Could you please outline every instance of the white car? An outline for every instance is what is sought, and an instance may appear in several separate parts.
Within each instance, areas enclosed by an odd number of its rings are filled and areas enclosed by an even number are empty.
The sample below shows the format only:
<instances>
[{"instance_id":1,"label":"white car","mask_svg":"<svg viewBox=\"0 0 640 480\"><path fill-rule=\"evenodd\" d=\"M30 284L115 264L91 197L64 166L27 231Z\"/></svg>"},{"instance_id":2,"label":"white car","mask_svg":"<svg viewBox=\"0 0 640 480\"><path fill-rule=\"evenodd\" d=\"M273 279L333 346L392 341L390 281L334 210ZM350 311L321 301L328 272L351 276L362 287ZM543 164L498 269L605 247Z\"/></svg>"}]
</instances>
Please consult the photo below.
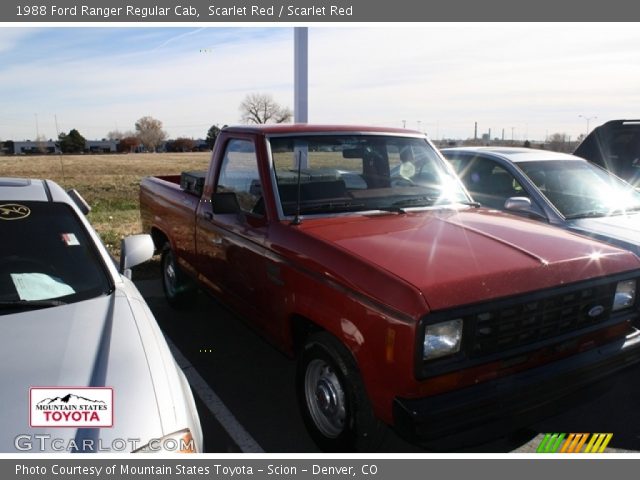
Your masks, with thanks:
<instances>
[{"instance_id":1,"label":"white car","mask_svg":"<svg viewBox=\"0 0 640 480\"><path fill-rule=\"evenodd\" d=\"M123 241L120 271L86 218L81 197L74 191L68 193L50 180L0 178L0 320L2 327L0 356L0 452L202 452L202 431L193 396L183 373L177 366L156 320L130 278L130 268L149 259L153 253L153 243L147 235L129 237Z\"/></svg>"}]
</instances>

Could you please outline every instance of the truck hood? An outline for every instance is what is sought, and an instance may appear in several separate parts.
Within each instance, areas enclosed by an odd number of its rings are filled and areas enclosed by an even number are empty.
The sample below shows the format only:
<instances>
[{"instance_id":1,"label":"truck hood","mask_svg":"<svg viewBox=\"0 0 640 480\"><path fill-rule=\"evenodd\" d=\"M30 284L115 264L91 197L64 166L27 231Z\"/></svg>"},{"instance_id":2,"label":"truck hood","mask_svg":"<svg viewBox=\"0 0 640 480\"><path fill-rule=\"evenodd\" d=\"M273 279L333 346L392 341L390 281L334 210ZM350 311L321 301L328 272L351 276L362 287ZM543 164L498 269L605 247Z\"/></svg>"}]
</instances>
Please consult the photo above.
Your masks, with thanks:
<instances>
[{"instance_id":1,"label":"truck hood","mask_svg":"<svg viewBox=\"0 0 640 480\"><path fill-rule=\"evenodd\" d=\"M578 219L569 221L568 226L576 231L630 250L636 253L640 253L640 214L635 213L627 215L615 215L604 217Z\"/></svg>"},{"instance_id":2,"label":"truck hood","mask_svg":"<svg viewBox=\"0 0 640 480\"><path fill-rule=\"evenodd\" d=\"M421 292L431 310L438 310L552 287L638 268L640 262L634 255L558 228L544 225L527 219L481 209L465 210L444 209L410 212L403 214L345 216L304 222L302 226L308 234L345 250L409 283Z\"/></svg>"},{"instance_id":3,"label":"truck hood","mask_svg":"<svg viewBox=\"0 0 640 480\"><path fill-rule=\"evenodd\" d=\"M0 316L4 340L0 349L0 404L2 411L0 418L0 452L16 451L15 438L21 435L31 441L33 452L52 451L52 442L34 440L33 435L45 435L58 440L57 447L67 446L69 441L76 438L77 428L31 428L29 424L29 387L112 387L114 395L114 423L112 428L84 429L105 447L111 447L114 439L138 439L138 448L151 438L162 437L162 428L153 381L129 298L117 289L113 294L67 305Z\"/></svg>"}]
</instances>

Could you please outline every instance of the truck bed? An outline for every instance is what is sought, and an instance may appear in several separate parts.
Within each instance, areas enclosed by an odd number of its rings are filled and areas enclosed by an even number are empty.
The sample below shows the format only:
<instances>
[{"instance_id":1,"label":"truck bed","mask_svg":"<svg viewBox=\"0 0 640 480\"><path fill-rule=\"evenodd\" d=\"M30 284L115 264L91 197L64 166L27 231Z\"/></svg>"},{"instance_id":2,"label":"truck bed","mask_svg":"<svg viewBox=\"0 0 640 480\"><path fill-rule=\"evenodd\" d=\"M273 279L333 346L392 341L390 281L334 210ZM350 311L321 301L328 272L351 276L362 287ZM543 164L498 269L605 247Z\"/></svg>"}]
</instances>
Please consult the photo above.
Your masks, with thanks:
<instances>
[{"instance_id":1,"label":"truck bed","mask_svg":"<svg viewBox=\"0 0 640 480\"><path fill-rule=\"evenodd\" d=\"M195 227L195 213L200 200L199 196L183 191L180 186L181 175L166 175L168 176L147 177L142 179L140 190L140 208L143 231L156 235L161 231L165 232L166 240L178 254L178 258L190 263L195 255L195 238L193 234ZM156 245L161 248L162 241L156 241ZM189 268L184 263L182 267Z\"/></svg>"}]
</instances>

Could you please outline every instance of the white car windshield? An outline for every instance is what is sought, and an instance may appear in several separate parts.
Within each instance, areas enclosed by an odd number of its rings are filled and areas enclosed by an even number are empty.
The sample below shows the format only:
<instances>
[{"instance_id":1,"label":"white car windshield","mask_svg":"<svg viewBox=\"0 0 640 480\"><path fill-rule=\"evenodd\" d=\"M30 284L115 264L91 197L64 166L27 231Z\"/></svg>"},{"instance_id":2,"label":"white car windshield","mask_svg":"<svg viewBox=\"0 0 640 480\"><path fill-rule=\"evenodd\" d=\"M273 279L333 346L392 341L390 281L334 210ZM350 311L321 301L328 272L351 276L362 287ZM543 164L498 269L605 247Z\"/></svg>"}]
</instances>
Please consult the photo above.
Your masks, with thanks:
<instances>
[{"instance_id":1,"label":"white car windshield","mask_svg":"<svg viewBox=\"0 0 640 480\"><path fill-rule=\"evenodd\" d=\"M100 260L92 240L71 208L65 204L46 202L16 202L0 201L0 237L2 241L2 254L0 258L0 315L11 313L16 310L45 307L71 303L109 293L112 287L104 265Z\"/></svg>"},{"instance_id":2,"label":"white car windshield","mask_svg":"<svg viewBox=\"0 0 640 480\"><path fill-rule=\"evenodd\" d=\"M378 135L333 134L329 135L270 137L270 143L278 191L283 213L288 216L296 213L319 214L373 210L391 210L457 203L465 203L470 201L460 183L425 139L421 138Z\"/></svg>"}]
</instances>

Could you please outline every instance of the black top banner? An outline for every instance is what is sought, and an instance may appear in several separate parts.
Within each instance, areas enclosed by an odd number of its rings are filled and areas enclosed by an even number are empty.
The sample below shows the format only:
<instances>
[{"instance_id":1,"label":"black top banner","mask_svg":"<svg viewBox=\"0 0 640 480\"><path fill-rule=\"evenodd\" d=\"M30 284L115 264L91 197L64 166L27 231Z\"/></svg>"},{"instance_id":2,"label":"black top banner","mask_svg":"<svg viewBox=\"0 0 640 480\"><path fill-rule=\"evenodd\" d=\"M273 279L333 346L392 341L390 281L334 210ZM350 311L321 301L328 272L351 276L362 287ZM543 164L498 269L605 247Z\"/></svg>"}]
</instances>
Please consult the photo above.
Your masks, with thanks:
<instances>
[{"instance_id":1,"label":"black top banner","mask_svg":"<svg viewBox=\"0 0 640 480\"><path fill-rule=\"evenodd\" d=\"M178 0L99 0L33 0L25 1L5 0L0 5L0 22L68 22L97 23L120 22L207 23L213 24L228 23L305 23L382 22L535 21L632 21L640 19L640 4L626 0L610 0L606 2L591 0L576 1L554 0L519 1L515 0L458 0L419 2L412 0Z\"/></svg>"}]
</instances>

